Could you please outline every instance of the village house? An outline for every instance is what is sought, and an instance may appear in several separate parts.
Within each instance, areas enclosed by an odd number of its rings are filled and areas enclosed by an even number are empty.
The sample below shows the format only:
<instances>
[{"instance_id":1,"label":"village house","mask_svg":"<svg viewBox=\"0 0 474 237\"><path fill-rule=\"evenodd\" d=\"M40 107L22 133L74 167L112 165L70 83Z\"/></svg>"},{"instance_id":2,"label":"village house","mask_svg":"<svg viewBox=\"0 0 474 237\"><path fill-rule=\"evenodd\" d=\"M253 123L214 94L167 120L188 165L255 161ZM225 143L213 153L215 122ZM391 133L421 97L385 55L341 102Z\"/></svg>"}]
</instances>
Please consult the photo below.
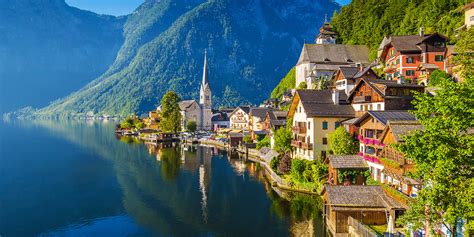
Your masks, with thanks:
<instances>
[{"instance_id":1,"label":"village house","mask_svg":"<svg viewBox=\"0 0 474 237\"><path fill-rule=\"evenodd\" d=\"M144 123L146 128L155 130L159 130L160 117L159 114L160 112L158 107L155 111L150 111L148 115L148 117L143 119L143 123Z\"/></svg>"},{"instance_id":2,"label":"village house","mask_svg":"<svg viewBox=\"0 0 474 237\"><path fill-rule=\"evenodd\" d=\"M364 172L368 171L369 167L362 157L355 155L329 155L328 174L328 182L334 185L342 185L340 184L349 185L355 184L358 185L362 185L366 183ZM345 171L351 171L354 173L359 173L358 175L351 177L343 175Z\"/></svg>"},{"instance_id":3,"label":"village house","mask_svg":"<svg viewBox=\"0 0 474 237\"><path fill-rule=\"evenodd\" d=\"M385 144L381 142L380 138L389 121L416 121L416 118L412 114L407 111L368 111L356 121L353 124L359 128L358 139L360 143L360 147L358 155L364 158L367 162L371 171L373 179L380 182L383 180L382 170L384 170L384 166L380 160Z\"/></svg>"},{"instance_id":4,"label":"village house","mask_svg":"<svg viewBox=\"0 0 474 237\"><path fill-rule=\"evenodd\" d=\"M207 65L207 55L205 51L202 82L200 88L200 98L199 103L195 100L185 100L180 102L179 105L182 115L182 125L183 129L186 129L186 126L189 121L195 121L197 125L197 130L211 130L212 109L212 95L208 78Z\"/></svg>"},{"instance_id":5,"label":"village house","mask_svg":"<svg viewBox=\"0 0 474 237\"><path fill-rule=\"evenodd\" d=\"M378 79L377 74L372 70L370 66L365 68L361 67L351 66L340 66L336 73L334 77L334 83L337 90L342 90L348 95L352 90L355 86L356 82L361 78L372 79Z\"/></svg>"},{"instance_id":6,"label":"village house","mask_svg":"<svg viewBox=\"0 0 474 237\"><path fill-rule=\"evenodd\" d=\"M286 125L288 113L287 111L269 110L266 114L263 125L263 130L267 131L267 133L271 140L271 147L274 147L274 134L278 129L282 128L286 128Z\"/></svg>"},{"instance_id":7,"label":"village house","mask_svg":"<svg viewBox=\"0 0 474 237\"><path fill-rule=\"evenodd\" d=\"M423 71L417 71L418 67L427 68L436 68L440 70L445 70L445 58L447 37L437 33L431 34L424 34L424 29L420 27L420 31L419 35L396 36L391 36L383 40L379 48L380 52L379 61L385 65L386 80L395 80L400 83L407 83L427 85L428 74L419 74ZM423 81L417 81L418 78Z\"/></svg>"},{"instance_id":8,"label":"village house","mask_svg":"<svg viewBox=\"0 0 474 237\"><path fill-rule=\"evenodd\" d=\"M298 157L310 160L313 160L319 157L325 157L328 149L328 134L332 132L340 125L343 120L349 119L354 117L354 110L351 105L346 103L346 95L343 91L331 90L297 90L289 110L288 116L293 119L292 129L293 137L291 144L295 149L294 153L294 157Z\"/></svg>"},{"instance_id":9,"label":"village house","mask_svg":"<svg viewBox=\"0 0 474 237\"><path fill-rule=\"evenodd\" d=\"M250 117L249 115L250 111L250 107L248 106L239 106L231 113L229 117L230 119L230 128L235 129L248 130L249 123Z\"/></svg>"},{"instance_id":10,"label":"village house","mask_svg":"<svg viewBox=\"0 0 474 237\"><path fill-rule=\"evenodd\" d=\"M272 110L274 109L262 107L257 107L255 108L250 108L249 117L249 123L248 127L249 127L250 134L253 140L256 140L258 136L263 136L263 137L267 135L269 131L264 129L264 122L267 112Z\"/></svg>"},{"instance_id":11,"label":"village house","mask_svg":"<svg viewBox=\"0 0 474 237\"><path fill-rule=\"evenodd\" d=\"M380 111L387 110L405 110L412 109L412 105L411 103L414 97L414 92L424 92L424 86L411 84L399 84L394 81L377 79L370 79L360 78L354 88L348 96L348 101L356 112L356 117L359 117L367 111L372 110Z\"/></svg>"},{"instance_id":12,"label":"village house","mask_svg":"<svg viewBox=\"0 0 474 237\"><path fill-rule=\"evenodd\" d=\"M324 203L323 215L325 217L328 229L332 236L348 236L349 232L356 231L350 236L356 236L357 230L361 228L355 225L359 223L361 226L371 225L387 225L387 232L394 233L396 219L406 210L406 206L386 194L380 186L360 185L352 185L348 186L338 185L325 185L321 193L323 197ZM359 233L359 236L364 236Z\"/></svg>"},{"instance_id":13,"label":"village house","mask_svg":"<svg viewBox=\"0 0 474 237\"><path fill-rule=\"evenodd\" d=\"M211 120L212 126L212 130L216 132L217 131L221 129L225 129L230 128L230 119L227 113L225 112L219 111L213 115Z\"/></svg>"},{"instance_id":14,"label":"village house","mask_svg":"<svg viewBox=\"0 0 474 237\"><path fill-rule=\"evenodd\" d=\"M471 26L474 25L474 2L472 2L464 6L462 10L464 11L464 25L460 28L457 30L461 30L470 29Z\"/></svg>"},{"instance_id":15,"label":"village house","mask_svg":"<svg viewBox=\"0 0 474 237\"><path fill-rule=\"evenodd\" d=\"M367 65L370 63L368 58L369 50L365 45L348 45L336 44L336 35L330 24L326 22L320 30L320 33L316 39L316 44L304 44L303 48L296 66L296 86L298 86L305 81L308 89L313 89L318 87L321 80L330 80L334 73L338 70L340 66L355 65Z\"/></svg>"},{"instance_id":16,"label":"village house","mask_svg":"<svg viewBox=\"0 0 474 237\"><path fill-rule=\"evenodd\" d=\"M393 146L404 142L404 137L417 130L423 130L423 126L417 121L398 121L394 120L392 121L388 121L386 126L379 139L384 146L380 156L381 163L384 167L381 176L381 182L389 185L400 192L412 197L417 195L418 191L423 185L418 181L406 176L408 172L413 171L414 165L413 161L406 159L403 153L398 150Z\"/></svg>"}]
</instances>

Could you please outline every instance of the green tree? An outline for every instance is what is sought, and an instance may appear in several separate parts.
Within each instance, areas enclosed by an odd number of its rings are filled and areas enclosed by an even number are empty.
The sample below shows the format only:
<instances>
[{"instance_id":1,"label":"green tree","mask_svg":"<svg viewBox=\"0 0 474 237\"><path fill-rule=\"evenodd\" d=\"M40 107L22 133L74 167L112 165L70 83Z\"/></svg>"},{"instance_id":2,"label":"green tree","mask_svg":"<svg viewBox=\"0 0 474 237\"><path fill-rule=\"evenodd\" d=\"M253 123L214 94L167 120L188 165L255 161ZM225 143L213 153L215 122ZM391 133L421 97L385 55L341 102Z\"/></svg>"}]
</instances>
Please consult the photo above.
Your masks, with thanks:
<instances>
[{"instance_id":1,"label":"green tree","mask_svg":"<svg viewBox=\"0 0 474 237\"><path fill-rule=\"evenodd\" d=\"M461 76L464 77L466 82L473 83L474 79L474 53L473 55L474 49L474 27L471 27L469 30L461 32L459 36L458 40L455 46L455 50L457 54L454 58L454 62L462 67Z\"/></svg>"},{"instance_id":2,"label":"green tree","mask_svg":"<svg viewBox=\"0 0 474 237\"><path fill-rule=\"evenodd\" d=\"M355 139L346 131L344 127L340 126L333 132L329 133L328 137L329 147L333 154L341 155L345 155L356 154L359 148L357 143Z\"/></svg>"},{"instance_id":3,"label":"green tree","mask_svg":"<svg viewBox=\"0 0 474 237\"><path fill-rule=\"evenodd\" d=\"M293 159L291 165L291 169L290 173L292 178L295 180L300 181L305 181L307 180L303 180L303 174L307 168L307 161L302 159Z\"/></svg>"},{"instance_id":4,"label":"green tree","mask_svg":"<svg viewBox=\"0 0 474 237\"><path fill-rule=\"evenodd\" d=\"M245 135L243 138L243 142L249 144L247 143L252 143L253 141L250 135Z\"/></svg>"},{"instance_id":5,"label":"green tree","mask_svg":"<svg viewBox=\"0 0 474 237\"><path fill-rule=\"evenodd\" d=\"M257 142L256 148L259 149L263 148L264 147L270 147L271 143L270 138L268 137L266 137L261 140Z\"/></svg>"},{"instance_id":6,"label":"green tree","mask_svg":"<svg viewBox=\"0 0 474 237\"><path fill-rule=\"evenodd\" d=\"M429 85L432 86L437 86L441 84L443 82L441 81L451 80L451 76L447 73L441 70L437 70L439 69L435 70L430 74L429 81Z\"/></svg>"},{"instance_id":7,"label":"green tree","mask_svg":"<svg viewBox=\"0 0 474 237\"><path fill-rule=\"evenodd\" d=\"M173 91L168 91L163 97L161 102L162 108L160 125L161 129L165 132L172 132L177 133L175 132L181 131L181 123L182 117L179 106L180 97Z\"/></svg>"},{"instance_id":8,"label":"green tree","mask_svg":"<svg viewBox=\"0 0 474 237\"><path fill-rule=\"evenodd\" d=\"M405 155L409 159L414 161L415 165L414 177L421 180L425 185L405 215L402 219L402 223L410 223L417 227L421 227L426 219L430 220L431 226L442 222L452 233L456 233L456 223L461 220L468 220L468 230L473 230L472 220L474 216L474 161L473 157L474 145L474 137L470 131L474 126L474 88L472 82L456 83L448 81L443 81L435 96L430 96L426 94L418 94L415 98L414 103L416 110L413 112L423 127L423 131L417 131L404 138L405 142L398 147Z\"/></svg>"},{"instance_id":9,"label":"green tree","mask_svg":"<svg viewBox=\"0 0 474 237\"><path fill-rule=\"evenodd\" d=\"M189 121L188 123L187 121L186 127L188 132L194 133L196 131L197 127L197 123L194 121Z\"/></svg>"},{"instance_id":10,"label":"green tree","mask_svg":"<svg viewBox=\"0 0 474 237\"><path fill-rule=\"evenodd\" d=\"M292 134L291 130L288 130L284 128L280 128L275 132L274 137L274 148L277 152L281 153L285 153L290 151L292 150L291 143L292 138Z\"/></svg>"}]
</instances>

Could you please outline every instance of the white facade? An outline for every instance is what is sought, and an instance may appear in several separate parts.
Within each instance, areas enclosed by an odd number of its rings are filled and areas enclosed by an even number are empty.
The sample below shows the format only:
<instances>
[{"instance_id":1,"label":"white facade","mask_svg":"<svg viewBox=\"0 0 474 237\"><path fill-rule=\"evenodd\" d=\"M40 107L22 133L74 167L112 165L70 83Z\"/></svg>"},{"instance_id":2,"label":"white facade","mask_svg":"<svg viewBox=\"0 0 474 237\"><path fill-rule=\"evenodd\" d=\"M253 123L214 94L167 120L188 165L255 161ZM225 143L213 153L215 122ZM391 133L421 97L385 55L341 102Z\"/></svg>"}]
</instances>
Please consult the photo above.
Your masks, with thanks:
<instances>
[{"instance_id":1,"label":"white facade","mask_svg":"<svg viewBox=\"0 0 474 237\"><path fill-rule=\"evenodd\" d=\"M249 125L249 114L240 108L236 108L236 110L234 110L230 116L230 128L237 129L242 129L247 130Z\"/></svg>"}]
</instances>

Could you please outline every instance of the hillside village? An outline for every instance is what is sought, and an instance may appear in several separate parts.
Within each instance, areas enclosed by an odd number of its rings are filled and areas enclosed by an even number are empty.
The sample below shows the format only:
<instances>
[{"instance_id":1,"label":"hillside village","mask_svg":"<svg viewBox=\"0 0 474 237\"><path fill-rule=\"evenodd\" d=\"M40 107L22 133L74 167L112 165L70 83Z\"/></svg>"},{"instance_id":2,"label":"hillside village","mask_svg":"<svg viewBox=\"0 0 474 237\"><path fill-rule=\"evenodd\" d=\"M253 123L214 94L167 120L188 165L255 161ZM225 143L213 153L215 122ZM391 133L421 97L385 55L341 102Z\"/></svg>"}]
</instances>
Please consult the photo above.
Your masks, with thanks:
<instances>
[{"instance_id":1,"label":"hillside village","mask_svg":"<svg viewBox=\"0 0 474 237\"><path fill-rule=\"evenodd\" d=\"M178 103L180 114L180 129L176 131L166 131L160 127L162 107L149 113L138 128L143 131L143 136L153 136L154 131L173 132L184 131L182 139L198 139L201 143L218 145L253 156L282 181L275 179L276 185L305 192L320 194L324 200L324 213L330 232L335 236L343 236L349 233L360 236L367 231L365 226L383 226L381 232L395 233L408 230L398 220L410 207L421 191L427 184L413 176L416 162L407 158L405 153L397 147L405 143L407 136L426 129L413 112L415 108L413 102L418 94L436 95L438 89L434 78L448 73L455 83L464 83L463 67L452 60L458 53L447 37L436 32L428 34L421 27L418 34L401 36L387 35L378 47L376 60L369 61L369 48L364 45L346 45L337 43L337 34L327 21L320 29L314 44L305 43L294 69L295 88L287 88L280 97L267 99L260 106L242 105L235 108L212 109L212 81L208 79L207 58L205 53L199 100L183 100ZM438 223L433 226L427 221L423 227L409 230L414 236L422 236L433 231L439 235L453 236L452 231L464 234L466 220L457 220L455 228ZM474 23L474 2L465 6L465 25L458 31L469 31ZM129 129L134 126L130 123L118 129ZM201 136L193 138L197 131L202 131Z\"/></svg>"}]
</instances>

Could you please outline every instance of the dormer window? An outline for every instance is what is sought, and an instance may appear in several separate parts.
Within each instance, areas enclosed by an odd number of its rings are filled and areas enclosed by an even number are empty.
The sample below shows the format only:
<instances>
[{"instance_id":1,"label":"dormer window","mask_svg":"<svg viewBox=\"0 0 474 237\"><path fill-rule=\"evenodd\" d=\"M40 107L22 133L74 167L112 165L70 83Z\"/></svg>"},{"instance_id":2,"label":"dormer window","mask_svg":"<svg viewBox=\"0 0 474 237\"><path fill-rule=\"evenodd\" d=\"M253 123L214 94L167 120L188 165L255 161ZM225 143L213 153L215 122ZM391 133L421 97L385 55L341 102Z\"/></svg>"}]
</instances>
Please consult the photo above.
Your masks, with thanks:
<instances>
[{"instance_id":1,"label":"dormer window","mask_svg":"<svg viewBox=\"0 0 474 237\"><path fill-rule=\"evenodd\" d=\"M444 42L434 42L434 46L438 48L440 48L444 47Z\"/></svg>"},{"instance_id":2,"label":"dormer window","mask_svg":"<svg viewBox=\"0 0 474 237\"><path fill-rule=\"evenodd\" d=\"M345 58L345 61L348 62L352 62L354 61L348 58Z\"/></svg>"},{"instance_id":3,"label":"dormer window","mask_svg":"<svg viewBox=\"0 0 474 237\"><path fill-rule=\"evenodd\" d=\"M328 62L331 61L329 58L324 58L324 62Z\"/></svg>"}]
</instances>

